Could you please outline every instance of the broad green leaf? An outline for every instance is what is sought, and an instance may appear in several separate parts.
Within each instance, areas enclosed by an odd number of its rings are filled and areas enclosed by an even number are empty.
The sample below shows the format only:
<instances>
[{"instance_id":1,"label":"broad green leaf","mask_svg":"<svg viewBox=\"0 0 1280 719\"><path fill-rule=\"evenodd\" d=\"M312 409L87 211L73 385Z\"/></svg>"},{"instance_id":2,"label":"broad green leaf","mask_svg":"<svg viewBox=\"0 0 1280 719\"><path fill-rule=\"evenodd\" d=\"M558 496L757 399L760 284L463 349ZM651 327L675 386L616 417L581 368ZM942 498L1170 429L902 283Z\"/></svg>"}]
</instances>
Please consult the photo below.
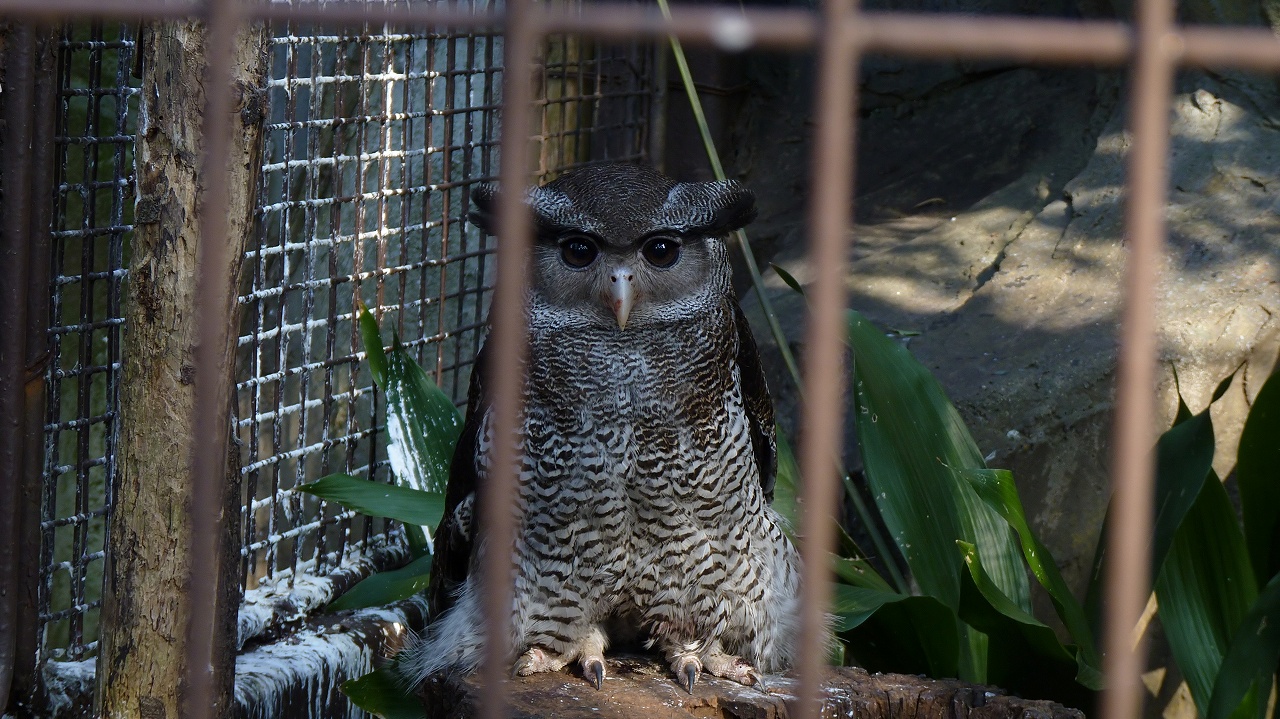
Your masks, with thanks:
<instances>
[{"instance_id":1,"label":"broad green leaf","mask_svg":"<svg viewBox=\"0 0 1280 719\"><path fill-rule=\"evenodd\" d=\"M778 465L774 499L772 507L781 514L786 523L783 529L794 540L794 528L799 520L796 503L799 480L799 470L792 449L781 428L776 427ZM858 586L868 585L889 590L889 586L873 566L864 559L865 553L837 522L837 533L841 551L850 558L832 555L837 567L847 567L850 572L848 582Z\"/></svg>"},{"instance_id":2,"label":"broad green leaf","mask_svg":"<svg viewBox=\"0 0 1280 719\"><path fill-rule=\"evenodd\" d=\"M1226 719L1240 704L1252 685L1261 689L1257 695L1265 701L1273 676L1280 667L1280 574L1276 574L1261 592L1236 632L1219 670L1214 686L1207 719Z\"/></svg>"},{"instance_id":3,"label":"broad green leaf","mask_svg":"<svg viewBox=\"0 0 1280 719\"><path fill-rule=\"evenodd\" d=\"M1177 531L1195 501L1211 469L1215 448L1212 422L1209 412L1212 403L1199 414L1191 416L1179 397L1179 410L1174 426L1162 434L1156 445L1156 482L1154 503L1155 511L1152 548L1152 577L1158 575ZM1109 507L1097 545L1085 607L1088 616L1098 622L1102 595L1102 581L1106 574L1106 553L1111 513ZM1220 383L1219 390L1225 392L1226 387ZM1214 400L1222 395L1215 392Z\"/></svg>"},{"instance_id":4,"label":"broad green leaf","mask_svg":"<svg viewBox=\"0 0 1280 719\"><path fill-rule=\"evenodd\" d=\"M1093 696L1089 690L1099 689L1096 670L1082 675L1073 648L1064 646L1051 628L1042 623L1004 596L985 571L974 545L961 541L956 543L968 571L962 583L962 597L959 614L962 620L988 636L987 680L1025 696L1037 698L1050 698L1084 708L1091 707ZM1094 684L1085 688L1081 680Z\"/></svg>"},{"instance_id":5,"label":"broad green leaf","mask_svg":"<svg viewBox=\"0 0 1280 719\"><path fill-rule=\"evenodd\" d=\"M366 515L393 519L410 524L433 527L437 525L444 511L444 497L443 493L429 492L364 480L345 474L332 474L311 483L297 486L295 490L309 493Z\"/></svg>"},{"instance_id":6,"label":"broad green leaf","mask_svg":"<svg viewBox=\"0 0 1280 719\"><path fill-rule=\"evenodd\" d=\"M380 572L370 576L358 583L336 600L329 604L328 609L334 611L380 606L407 598L427 587L429 582L432 557L428 555L416 559L404 567L394 570Z\"/></svg>"},{"instance_id":7,"label":"broad green leaf","mask_svg":"<svg viewBox=\"0 0 1280 719\"><path fill-rule=\"evenodd\" d=\"M416 363L397 339L393 342L391 351L384 354L382 340L373 316L362 306L359 319L361 335L370 369L376 383L385 395L388 438L388 457L400 486L427 491L443 492L446 486L454 447L463 425L462 417L448 396L444 394Z\"/></svg>"},{"instance_id":8,"label":"broad green leaf","mask_svg":"<svg viewBox=\"0 0 1280 719\"><path fill-rule=\"evenodd\" d=\"M932 677L958 677L959 639L959 622L954 611L933 597L904 595L894 592L835 584L836 598L834 609L840 631L846 640L846 652L862 666L870 671L890 671L904 673L927 674Z\"/></svg>"},{"instance_id":9,"label":"broad green leaf","mask_svg":"<svg viewBox=\"0 0 1280 719\"><path fill-rule=\"evenodd\" d=\"M1239 446L1236 473L1243 513L1244 531L1255 574L1259 579L1280 575L1280 371L1271 375L1257 395L1245 423Z\"/></svg>"},{"instance_id":10,"label":"broad green leaf","mask_svg":"<svg viewBox=\"0 0 1280 719\"><path fill-rule=\"evenodd\" d=\"M890 592L893 591L891 586L866 559L832 556L833 568L837 576L851 586Z\"/></svg>"},{"instance_id":11,"label":"broad green leaf","mask_svg":"<svg viewBox=\"0 0 1280 719\"><path fill-rule=\"evenodd\" d=\"M385 719L425 719L426 711L421 701L408 690L390 668L384 667L357 678L344 682L341 686L341 691L358 707Z\"/></svg>"},{"instance_id":12,"label":"broad green leaf","mask_svg":"<svg viewBox=\"0 0 1280 719\"><path fill-rule=\"evenodd\" d=\"M858 313L848 313L848 337L854 360L854 410L867 479L885 523L908 563L921 590L954 609L959 605L962 565L953 544L959 539L974 544L995 584L1021 608L1030 611L1029 584L1019 548L1006 522L981 500L961 475L962 470L985 468L982 456L960 417L933 376L898 343L891 340Z\"/></svg>"},{"instance_id":13,"label":"broad green leaf","mask_svg":"<svg viewBox=\"0 0 1280 719\"><path fill-rule=\"evenodd\" d=\"M799 469L791 447L781 427L775 426L777 454L777 468L772 507L783 517L787 524L785 529L794 539L794 530L799 520L796 504L799 481Z\"/></svg>"},{"instance_id":14,"label":"broad green leaf","mask_svg":"<svg viewBox=\"0 0 1280 719\"><path fill-rule=\"evenodd\" d=\"M1215 682L1230 644L1257 596L1257 586L1239 525L1226 491L1212 471L1177 532L1155 585L1160 620L1172 654L1183 673L1201 716L1206 716ZM1253 708L1248 708L1243 717L1252 716Z\"/></svg>"},{"instance_id":15,"label":"broad green leaf","mask_svg":"<svg viewBox=\"0 0 1280 719\"><path fill-rule=\"evenodd\" d=\"M1082 608L1066 584L1052 555L1031 530L1013 480L1012 473L1007 470L978 469L965 471L963 475L981 498L1004 518L1018 535L1022 545L1023 555L1036 578L1048 593L1060 619L1079 648L1081 663L1095 673L1100 670L1101 660L1094 644L1093 634Z\"/></svg>"}]
</instances>

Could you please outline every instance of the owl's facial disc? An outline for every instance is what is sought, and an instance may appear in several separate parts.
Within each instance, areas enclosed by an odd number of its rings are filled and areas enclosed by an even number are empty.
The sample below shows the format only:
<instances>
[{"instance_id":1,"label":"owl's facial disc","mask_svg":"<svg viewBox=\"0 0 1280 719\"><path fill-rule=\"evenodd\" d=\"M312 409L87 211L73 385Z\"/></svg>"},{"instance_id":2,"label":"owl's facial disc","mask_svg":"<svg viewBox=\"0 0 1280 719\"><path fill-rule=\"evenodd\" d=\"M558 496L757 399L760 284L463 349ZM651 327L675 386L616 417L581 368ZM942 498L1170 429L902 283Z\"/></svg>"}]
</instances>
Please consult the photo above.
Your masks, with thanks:
<instances>
[{"instance_id":1,"label":"owl's facial disc","mask_svg":"<svg viewBox=\"0 0 1280 719\"><path fill-rule=\"evenodd\" d=\"M624 265L613 270L610 274L609 300L611 308L615 316L620 330L624 330L633 306L635 297L635 292L634 288L635 276L631 269Z\"/></svg>"}]
</instances>

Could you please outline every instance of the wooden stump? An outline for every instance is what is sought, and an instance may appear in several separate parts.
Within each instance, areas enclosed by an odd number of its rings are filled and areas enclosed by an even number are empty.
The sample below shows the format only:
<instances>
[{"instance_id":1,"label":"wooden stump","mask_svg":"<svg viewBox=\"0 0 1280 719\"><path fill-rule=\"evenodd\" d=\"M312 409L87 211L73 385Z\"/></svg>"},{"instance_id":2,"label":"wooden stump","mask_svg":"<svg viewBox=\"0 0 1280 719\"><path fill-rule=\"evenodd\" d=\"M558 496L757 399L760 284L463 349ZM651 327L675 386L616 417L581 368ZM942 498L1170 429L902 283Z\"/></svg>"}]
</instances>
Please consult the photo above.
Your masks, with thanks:
<instances>
[{"instance_id":1,"label":"wooden stump","mask_svg":"<svg viewBox=\"0 0 1280 719\"><path fill-rule=\"evenodd\" d=\"M609 658L605 685L597 692L584 678L566 671L519 678L508 683L510 714L513 718L552 717L559 719L682 719L714 717L724 719L784 719L791 715L797 681L791 676L766 676L766 691L703 675L691 696L678 685L665 666L650 657L624 656ZM861 719L1083 719L1084 713L1048 701L1024 699L1008 696L998 689L951 680L933 680L915 676L892 674L870 674L858 668L831 668L823 685L823 718L854 717ZM477 715L478 702L485 694L477 674L469 677L447 677L430 680L421 692L430 717L437 719L469 719Z\"/></svg>"}]
</instances>

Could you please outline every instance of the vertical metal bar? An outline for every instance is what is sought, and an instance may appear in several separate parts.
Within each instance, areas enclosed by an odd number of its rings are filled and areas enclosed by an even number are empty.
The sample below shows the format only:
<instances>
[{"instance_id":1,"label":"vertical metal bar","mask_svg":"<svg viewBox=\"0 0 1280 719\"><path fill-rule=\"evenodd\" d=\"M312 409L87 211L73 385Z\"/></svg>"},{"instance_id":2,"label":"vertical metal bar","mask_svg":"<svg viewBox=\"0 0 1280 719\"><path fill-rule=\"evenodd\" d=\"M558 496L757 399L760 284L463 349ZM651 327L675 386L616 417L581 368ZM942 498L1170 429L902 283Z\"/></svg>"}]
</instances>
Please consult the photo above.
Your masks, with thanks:
<instances>
[{"instance_id":1,"label":"vertical metal bar","mask_svg":"<svg viewBox=\"0 0 1280 719\"><path fill-rule=\"evenodd\" d=\"M200 214L199 274L196 288L198 343L195 353L195 405L191 442L192 480L190 516L188 600L191 608L187 632L185 693L181 699L185 718L208 719L215 715L214 700L218 693L213 682L215 611L218 576L210 568L218 567L217 550L222 532L219 526L228 443L229 374L224 367L226 335L231 324L232 278L228 276L227 231L229 129L225 119L232 115L230 89L233 39L239 22L236 0L209 0L206 9L207 34L205 81L206 102L203 115L204 154L201 159L200 178L205 189L203 210Z\"/></svg>"},{"instance_id":2,"label":"vertical metal bar","mask_svg":"<svg viewBox=\"0 0 1280 719\"><path fill-rule=\"evenodd\" d=\"M801 459L804 509L801 544L803 563L802 608L799 660L798 718L813 719L820 716L820 682L826 659L826 618L831 596L830 572L826 556L834 545L835 507L839 506L840 479L835 460L840 455L845 385L843 323L846 295L844 279L849 247L853 177L858 49L849 30L857 10L854 0L823 0L816 101L809 225L813 238L809 256L815 275L806 334L805 381L810 390L806 395L802 426L804 430Z\"/></svg>"},{"instance_id":3,"label":"vertical metal bar","mask_svg":"<svg viewBox=\"0 0 1280 719\"><path fill-rule=\"evenodd\" d=\"M1123 719L1140 716L1142 697L1140 674L1144 667L1145 650L1133 646L1131 636L1150 591L1150 539L1153 520L1154 462L1151 454L1154 442L1155 308L1155 284L1164 242L1164 203L1166 195L1169 117L1176 47L1173 31L1174 11L1172 0L1139 0L1135 6L1136 40L1131 91L1130 129L1134 139L1128 162L1128 199L1126 210L1127 261L1117 379L1118 385L1114 432L1113 478L1114 514L1109 524L1105 652L1107 688L1102 697L1102 718Z\"/></svg>"},{"instance_id":4,"label":"vertical metal bar","mask_svg":"<svg viewBox=\"0 0 1280 719\"><path fill-rule=\"evenodd\" d=\"M514 539L517 447L523 390L523 359L527 351L526 297L527 261L531 243L531 229L527 206L523 204L524 186L528 180L526 147L531 129L530 107L532 100L530 73L536 39L541 40L540 28L535 27L530 0L508 0L506 6L506 31L504 43L503 115L501 131L500 186L498 217L499 260L492 312L492 361L487 379L494 391L494 454L491 471L482 499L487 523L482 571L486 639L483 672L485 695L480 715L486 719L500 719L506 712L505 682L510 658L509 626L512 616L513 570L510 550Z\"/></svg>"},{"instance_id":5,"label":"vertical metal bar","mask_svg":"<svg viewBox=\"0 0 1280 719\"><path fill-rule=\"evenodd\" d=\"M36 682L40 625L39 597L40 577L40 500L44 478L45 417L48 410L48 388L46 378L52 356L49 328L52 297L51 221L55 168L55 122L35 122L31 135L31 199L29 205L29 261L27 275L27 313L25 369L25 403L23 465L14 479L18 484L17 505L10 507L16 514L17 562L10 572L0 568L0 583L12 580L17 590L10 593L17 605L14 615L16 648L9 657L0 652L0 712L8 706L7 696L28 698ZM57 89L56 56L60 30L44 29L33 64L34 74L33 118L56 118ZM12 670L11 685L3 676L4 672Z\"/></svg>"},{"instance_id":6,"label":"vertical metal bar","mask_svg":"<svg viewBox=\"0 0 1280 719\"><path fill-rule=\"evenodd\" d=\"M31 244L28 240L30 225L32 126L34 122L34 32L28 24L17 24L10 35L4 105L3 149L6 157L0 181L5 200L4 220L0 230L0 332L7 339L0 343L0 712L7 706L12 673L17 661L18 597L24 593L16 582L21 581L20 521L19 508L22 495L25 401L24 365L26 360L27 298L26 272L30 258Z\"/></svg>"}]
</instances>

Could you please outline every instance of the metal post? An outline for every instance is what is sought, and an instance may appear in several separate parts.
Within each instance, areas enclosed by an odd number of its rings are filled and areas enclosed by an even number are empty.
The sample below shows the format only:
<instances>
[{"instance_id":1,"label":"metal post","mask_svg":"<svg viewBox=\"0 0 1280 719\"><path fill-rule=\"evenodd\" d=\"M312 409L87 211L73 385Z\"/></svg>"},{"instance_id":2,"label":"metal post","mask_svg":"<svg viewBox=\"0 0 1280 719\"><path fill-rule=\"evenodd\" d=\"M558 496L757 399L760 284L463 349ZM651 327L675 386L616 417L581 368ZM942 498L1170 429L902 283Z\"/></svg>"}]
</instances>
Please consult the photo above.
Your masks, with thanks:
<instances>
[{"instance_id":1,"label":"metal post","mask_svg":"<svg viewBox=\"0 0 1280 719\"><path fill-rule=\"evenodd\" d=\"M1142 694L1140 675L1145 667L1145 642L1134 648L1131 635L1151 590L1150 541L1153 516L1155 419L1154 402L1156 349L1155 330L1155 284L1164 242L1164 203L1166 195L1169 117L1176 46L1172 32L1174 13L1171 0L1140 0L1136 6L1136 55L1133 66L1129 128L1134 140L1128 159L1128 198L1126 208L1126 240L1129 245L1121 326L1113 454L1113 514L1109 523L1105 632L1105 670L1108 684L1100 706L1103 719L1128 719L1141 716Z\"/></svg>"},{"instance_id":2,"label":"metal post","mask_svg":"<svg viewBox=\"0 0 1280 719\"><path fill-rule=\"evenodd\" d=\"M802 609L799 660L798 718L811 719L820 716L820 684L827 659L826 618L831 596L830 572L826 554L834 547L835 507L840 506L840 481L835 460L840 455L845 381L843 330L846 301L844 279L849 249L852 210L858 47L848 29L855 21L857 9L854 0L823 0L819 52L812 168L808 224L811 232L810 265L816 271L806 332L805 380L807 391L802 422L801 473L804 480L801 548L803 561Z\"/></svg>"},{"instance_id":3,"label":"metal post","mask_svg":"<svg viewBox=\"0 0 1280 719\"><path fill-rule=\"evenodd\" d=\"M514 582L511 552L517 518L514 514L518 426L523 394L523 364L528 345L525 300L531 232L528 208L523 204L524 188L529 179L527 146L531 131L532 82L530 76L536 43L542 39L541 28L535 24L530 0L507 0L500 166L500 192L498 212L498 260L495 292L491 310L493 359L488 380L494 389L495 449L491 474L482 497L486 521L484 544L488 549L483 559L481 579L485 588L484 610L486 639L483 674L487 694L480 715L486 719L499 719L507 714L505 684L510 662L509 629Z\"/></svg>"},{"instance_id":4,"label":"metal post","mask_svg":"<svg viewBox=\"0 0 1280 719\"><path fill-rule=\"evenodd\" d=\"M5 212L0 237L0 327L0 393L0 710L7 706L14 667L20 659L16 653L21 627L18 623L18 598L25 594L20 586L22 561L20 539L24 441L26 348L28 313L26 272L30 262L32 137L34 119L34 30L24 23L14 26L6 52L4 87L4 127L0 145L5 155L0 185Z\"/></svg>"}]
</instances>

